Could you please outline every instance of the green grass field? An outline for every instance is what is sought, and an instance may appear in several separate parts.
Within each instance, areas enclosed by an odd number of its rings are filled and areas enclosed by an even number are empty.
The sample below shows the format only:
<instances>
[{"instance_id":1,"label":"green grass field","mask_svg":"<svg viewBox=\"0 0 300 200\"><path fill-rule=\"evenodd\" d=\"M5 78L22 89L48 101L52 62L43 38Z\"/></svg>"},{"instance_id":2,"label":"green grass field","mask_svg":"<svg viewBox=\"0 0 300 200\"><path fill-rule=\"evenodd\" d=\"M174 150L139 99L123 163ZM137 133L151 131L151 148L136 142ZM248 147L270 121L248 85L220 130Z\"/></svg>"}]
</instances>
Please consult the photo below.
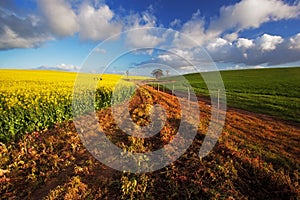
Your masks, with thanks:
<instances>
[{"instance_id":1,"label":"green grass field","mask_svg":"<svg viewBox=\"0 0 300 200\"><path fill-rule=\"evenodd\" d=\"M283 68L261 69L236 70L226 71L220 71L225 86L228 106L238 108L249 111L254 112L268 114L280 119L297 122L300 122L300 67L295 67L291 68ZM198 95L208 96L208 93L206 85L202 78L200 78L199 74L189 74L184 76L190 83Z\"/></svg>"}]
</instances>

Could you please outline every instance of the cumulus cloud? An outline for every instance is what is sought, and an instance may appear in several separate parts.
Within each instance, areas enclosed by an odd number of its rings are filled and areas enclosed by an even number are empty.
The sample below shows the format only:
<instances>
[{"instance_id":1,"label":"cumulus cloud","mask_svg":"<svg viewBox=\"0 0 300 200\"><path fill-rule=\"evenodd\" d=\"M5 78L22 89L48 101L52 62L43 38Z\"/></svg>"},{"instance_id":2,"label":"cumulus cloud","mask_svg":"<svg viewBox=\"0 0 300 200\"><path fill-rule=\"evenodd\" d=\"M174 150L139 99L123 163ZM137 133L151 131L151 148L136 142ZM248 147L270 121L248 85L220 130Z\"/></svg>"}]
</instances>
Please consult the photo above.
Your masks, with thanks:
<instances>
[{"instance_id":1,"label":"cumulus cloud","mask_svg":"<svg viewBox=\"0 0 300 200\"><path fill-rule=\"evenodd\" d=\"M266 34L264 34L256 40L257 45L259 45L259 48L264 51L270 51L276 49L276 46L284 41L282 37L280 36L274 36Z\"/></svg>"},{"instance_id":2,"label":"cumulus cloud","mask_svg":"<svg viewBox=\"0 0 300 200\"><path fill-rule=\"evenodd\" d=\"M300 14L300 2L298 1L292 5L279 0L243 0L233 5L221 7L219 16L211 18L210 23L205 25L205 19L201 18L199 10L194 14L192 18L183 24L180 31L190 37L193 40L187 40L179 34L174 36L174 46L181 48L191 48L200 45L204 46L209 52L215 62L242 64L257 66L264 64L269 65L276 65L289 62L300 61L299 53L300 45L300 33L290 38L283 38L277 35L264 34L254 39L243 38L239 38L239 33L244 30L259 28L263 23L282 20L299 18Z\"/></svg>"},{"instance_id":3,"label":"cumulus cloud","mask_svg":"<svg viewBox=\"0 0 300 200\"><path fill-rule=\"evenodd\" d=\"M253 28L258 28L262 24L271 21L276 21L284 19L289 19L299 17L300 13L300 1L295 5L289 5L283 1L273 0L243 0L233 5L229 6L225 6L220 9L220 17L215 20L213 20L208 29L208 33L217 36L221 34L225 30L229 29L234 28L239 31L246 29Z\"/></svg>"},{"instance_id":4,"label":"cumulus cloud","mask_svg":"<svg viewBox=\"0 0 300 200\"><path fill-rule=\"evenodd\" d=\"M162 33L161 31L165 32L163 31L165 30L158 30L160 29L155 30L151 28L156 27L156 19L150 12L146 11L146 12L142 13L142 15L136 14L131 15L127 17L128 30L135 29L135 31L131 31L127 32L126 37L126 41L128 46L132 48L151 48L155 47L161 43L164 42L167 36L167 31L166 33Z\"/></svg>"},{"instance_id":5,"label":"cumulus cloud","mask_svg":"<svg viewBox=\"0 0 300 200\"><path fill-rule=\"evenodd\" d=\"M176 18L177 19L175 19L170 23L170 27L177 27L181 25L181 20Z\"/></svg>"},{"instance_id":6,"label":"cumulus cloud","mask_svg":"<svg viewBox=\"0 0 300 200\"><path fill-rule=\"evenodd\" d=\"M207 45L207 48L211 51L219 50L220 49L225 46L230 45L232 44L226 40L222 38L217 38L215 41L211 42Z\"/></svg>"},{"instance_id":7,"label":"cumulus cloud","mask_svg":"<svg viewBox=\"0 0 300 200\"><path fill-rule=\"evenodd\" d=\"M225 39L231 42L237 40L238 38L238 33L236 32L235 32L228 34L224 35L224 39Z\"/></svg>"},{"instance_id":8,"label":"cumulus cloud","mask_svg":"<svg viewBox=\"0 0 300 200\"><path fill-rule=\"evenodd\" d=\"M230 42L232 42L238 39L239 32L251 28L259 28L264 23L274 21L279 21L279 20L296 18L300 16L300 2L294 5L290 5L282 1L274 0L243 0L233 5L220 7L219 17L213 17L207 27L205 25L205 19L201 17L201 13L198 11L192 15L191 19L184 23L179 31L189 37L196 42L191 43L191 39L183 42L184 38L180 37L175 37L174 42L175 45L179 43L191 47L198 45L206 45L211 42L211 41L221 37ZM266 50L274 47L272 46L267 46L269 44L265 43L262 47ZM227 30L235 30L230 33L223 35ZM261 40L269 39L264 36ZM273 44L273 40L269 45ZM245 42L244 40L239 42Z\"/></svg>"},{"instance_id":9,"label":"cumulus cloud","mask_svg":"<svg viewBox=\"0 0 300 200\"><path fill-rule=\"evenodd\" d=\"M215 66L211 59L210 58L202 48L196 47L194 48L185 49L175 48L169 49L168 51L156 50L154 56L152 56L152 59L146 60L136 64L137 67L142 67L144 68L148 66L151 67L158 65L160 65L163 69L163 67L167 66L175 70L179 73L190 73L197 72L197 70L206 71L215 70Z\"/></svg>"},{"instance_id":10,"label":"cumulus cloud","mask_svg":"<svg viewBox=\"0 0 300 200\"><path fill-rule=\"evenodd\" d=\"M61 63L63 64L59 64L55 66L48 66L46 65L38 67L37 69L48 70L55 70L70 71L77 71L81 68L79 66L75 66L71 64L67 64Z\"/></svg>"},{"instance_id":11,"label":"cumulus cloud","mask_svg":"<svg viewBox=\"0 0 300 200\"><path fill-rule=\"evenodd\" d=\"M48 32L43 24L43 20L39 17L33 14L25 16L19 16L14 12L10 10L0 7L1 14L0 15L0 49L4 50L16 48L34 48L40 46L44 42L54 38Z\"/></svg>"},{"instance_id":12,"label":"cumulus cloud","mask_svg":"<svg viewBox=\"0 0 300 200\"><path fill-rule=\"evenodd\" d=\"M237 48L246 49L253 47L254 45L253 41L249 39L243 38L238 38L236 44Z\"/></svg>"},{"instance_id":13,"label":"cumulus cloud","mask_svg":"<svg viewBox=\"0 0 300 200\"><path fill-rule=\"evenodd\" d=\"M173 44L176 46L184 48L187 47L194 47L200 45L202 45L208 38L208 37L205 32L205 22L203 18L200 18L200 14L199 9L197 12L193 14L192 18L190 20L183 24L182 28L179 31L185 35L180 34L176 34L174 38Z\"/></svg>"},{"instance_id":14,"label":"cumulus cloud","mask_svg":"<svg viewBox=\"0 0 300 200\"><path fill-rule=\"evenodd\" d=\"M174 41L175 46L177 43L184 44L187 46L193 47L197 45L206 45L211 42L211 41L221 37L230 42L232 42L238 39L239 32L252 28L259 28L263 23L282 20L298 18L300 15L300 1L293 5L277 0L243 0L233 5L220 7L219 16L211 18L210 23L206 26L204 17L202 19L199 11L193 14L192 18L183 24L180 31L190 37L190 38L196 42L191 43L190 39L183 43L184 38L175 36ZM266 50L274 47L272 46L267 46L267 43L263 43L266 45L262 47ZM229 30L233 32L224 34ZM262 38L262 40L266 39L270 38ZM244 40L239 42L245 42Z\"/></svg>"},{"instance_id":15,"label":"cumulus cloud","mask_svg":"<svg viewBox=\"0 0 300 200\"><path fill-rule=\"evenodd\" d=\"M196 41L200 43L202 43L203 40L205 35L205 30L204 26L205 22L202 18L199 18L200 13L197 11L198 12L194 13L192 19L184 24L181 30L182 33L185 34L190 37Z\"/></svg>"},{"instance_id":16,"label":"cumulus cloud","mask_svg":"<svg viewBox=\"0 0 300 200\"><path fill-rule=\"evenodd\" d=\"M64 0L42 0L36 1L38 9L35 13L25 14L22 15L20 9L10 1L5 0L3 4L1 0L0 9L0 49L25 48L31 48L38 47L45 42L52 39L71 36L77 33L81 39L86 40L100 41L109 37L122 31L123 24L115 19L115 14L106 4L96 3L92 6L89 1L77 2L76 6L72 5L72 1Z\"/></svg>"},{"instance_id":17,"label":"cumulus cloud","mask_svg":"<svg viewBox=\"0 0 300 200\"><path fill-rule=\"evenodd\" d=\"M234 41L229 41L223 38L217 38L207 43L205 47L209 55L215 63L231 63L235 69L240 68L261 68L264 66L272 66L300 61L300 50L299 46L300 42L300 33L288 38L283 38L279 36L264 34L254 39L239 38ZM186 71L186 67L192 64L204 70L212 64L209 58L198 48L178 48L170 49L170 52L165 52L158 55L151 60L140 63L137 65L143 65L149 63L158 63L173 67L177 70L182 71L185 73L192 71Z\"/></svg>"},{"instance_id":18,"label":"cumulus cloud","mask_svg":"<svg viewBox=\"0 0 300 200\"><path fill-rule=\"evenodd\" d=\"M78 26L77 19L76 15L70 4L64 0L40 0L38 1L37 1L40 8L45 16L48 23L53 33L59 36L67 36L75 34L78 30Z\"/></svg>"},{"instance_id":19,"label":"cumulus cloud","mask_svg":"<svg viewBox=\"0 0 300 200\"><path fill-rule=\"evenodd\" d=\"M265 34L253 40L246 39L244 38L240 38L233 42L225 41L221 37L214 42L208 44L206 48L211 56L215 62L220 62L238 64L243 64L252 66L263 65L277 65L285 63L295 62L300 60L300 48L295 48L299 42L298 40L300 36L298 34L289 38L284 39L279 36L275 36ZM219 48L211 48L217 46Z\"/></svg>"},{"instance_id":20,"label":"cumulus cloud","mask_svg":"<svg viewBox=\"0 0 300 200\"><path fill-rule=\"evenodd\" d=\"M7 26L3 26L1 27L0 44L0 49L4 50L8 49L19 48L34 48L40 45L44 42L50 39L51 39L51 37L42 35L38 36L33 35L31 36L20 36L20 32L16 32L9 27Z\"/></svg>"},{"instance_id":21,"label":"cumulus cloud","mask_svg":"<svg viewBox=\"0 0 300 200\"><path fill-rule=\"evenodd\" d=\"M81 39L86 40L92 40L96 41L103 40L122 31L122 24L117 22L113 21L114 13L108 6L104 4L97 7L92 6L87 2L83 2L78 8L77 12L73 9L70 3L64 0L42 0L38 1L39 5L47 20L51 29L55 35L62 36L70 36L78 32Z\"/></svg>"},{"instance_id":22,"label":"cumulus cloud","mask_svg":"<svg viewBox=\"0 0 300 200\"><path fill-rule=\"evenodd\" d=\"M56 68L59 69L70 71L76 71L80 69L80 67L69 64L65 64L64 63L57 65Z\"/></svg>"},{"instance_id":23,"label":"cumulus cloud","mask_svg":"<svg viewBox=\"0 0 300 200\"><path fill-rule=\"evenodd\" d=\"M289 49L300 49L300 33L299 33L295 36L290 38L290 42Z\"/></svg>"},{"instance_id":24,"label":"cumulus cloud","mask_svg":"<svg viewBox=\"0 0 300 200\"><path fill-rule=\"evenodd\" d=\"M167 54L161 54L163 55L158 55L158 59L160 59L164 61L172 61L173 59L171 55Z\"/></svg>"},{"instance_id":25,"label":"cumulus cloud","mask_svg":"<svg viewBox=\"0 0 300 200\"><path fill-rule=\"evenodd\" d=\"M113 22L112 20L114 16L114 12L106 5L102 5L97 9L90 5L86 3L85 3L80 7L79 12L78 19L80 30L79 29L79 34L82 39L89 39L97 41L98 40L102 40L106 39L111 36L121 32L122 28L122 24L117 22Z\"/></svg>"}]
</instances>

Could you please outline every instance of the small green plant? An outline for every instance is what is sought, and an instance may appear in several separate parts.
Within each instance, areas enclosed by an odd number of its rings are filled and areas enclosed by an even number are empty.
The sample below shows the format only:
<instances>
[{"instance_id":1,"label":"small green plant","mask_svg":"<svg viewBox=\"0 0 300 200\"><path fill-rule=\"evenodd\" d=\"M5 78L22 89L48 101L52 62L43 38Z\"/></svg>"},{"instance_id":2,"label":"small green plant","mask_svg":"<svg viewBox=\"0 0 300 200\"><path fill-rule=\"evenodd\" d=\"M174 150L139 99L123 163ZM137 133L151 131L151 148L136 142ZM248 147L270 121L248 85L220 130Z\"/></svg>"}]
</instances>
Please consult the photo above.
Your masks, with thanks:
<instances>
[{"instance_id":1,"label":"small green plant","mask_svg":"<svg viewBox=\"0 0 300 200\"><path fill-rule=\"evenodd\" d=\"M151 198L151 194L149 193L147 193L147 188L151 188L153 186L153 182L152 182L150 177L146 174L142 174L136 175L138 174L133 174L127 173L125 172L121 178L121 182L122 184L121 188L122 192L122 199L149 199L153 199L153 197Z\"/></svg>"}]
</instances>

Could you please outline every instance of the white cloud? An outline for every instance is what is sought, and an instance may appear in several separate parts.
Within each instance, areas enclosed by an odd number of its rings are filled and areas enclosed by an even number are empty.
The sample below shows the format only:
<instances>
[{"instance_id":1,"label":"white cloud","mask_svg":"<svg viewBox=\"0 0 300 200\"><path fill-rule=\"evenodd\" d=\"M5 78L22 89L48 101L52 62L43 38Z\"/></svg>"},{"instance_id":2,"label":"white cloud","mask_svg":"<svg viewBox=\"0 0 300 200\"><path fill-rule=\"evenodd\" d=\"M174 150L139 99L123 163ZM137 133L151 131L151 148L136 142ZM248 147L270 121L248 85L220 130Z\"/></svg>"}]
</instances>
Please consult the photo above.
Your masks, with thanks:
<instances>
[{"instance_id":1,"label":"white cloud","mask_svg":"<svg viewBox=\"0 0 300 200\"><path fill-rule=\"evenodd\" d=\"M230 42L232 42L238 39L238 33L236 32L232 32L234 33L227 34L224 36L224 40L225 39Z\"/></svg>"},{"instance_id":2,"label":"white cloud","mask_svg":"<svg viewBox=\"0 0 300 200\"><path fill-rule=\"evenodd\" d=\"M128 26L128 30L136 29L132 31L127 32L126 39L127 45L128 45L132 48L151 48L155 47L161 43L165 41L166 38L168 33L163 30L157 29L153 29L151 28L156 27L156 19L152 14L148 12L144 12L142 15L134 14L135 15L131 15L127 18L127 22L131 25Z\"/></svg>"},{"instance_id":3,"label":"white cloud","mask_svg":"<svg viewBox=\"0 0 300 200\"><path fill-rule=\"evenodd\" d=\"M157 52L156 52L155 56L154 54L151 60L150 59L136 64L136 66L144 66L147 64L151 63L151 66L153 66L153 63L160 64L163 66L168 66L180 73L190 73L198 71L196 70L200 70L202 71L207 70L209 71L215 69L215 65L212 63L210 58L206 53L203 48L196 48L184 49L176 48L172 48L167 51Z\"/></svg>"},{"instance_id":4,"label":"white cloud","mask_svg":"<svg viewBox=\"0 0 300 200\"><path fill-rule=\"evenodd\" d=\"M244 48L246 49L254 46L254 45L253 41L245 38L238 38L236 44L237 48Z\"/></svg>"},{"instance_id":5,"label":"white cloud","mask_svg":"<svg viewBox=\"0 0 300 200\"><path fill-rule=\"evenodd\" d=\"M202 44L205 38L205 36L204 21L202 19L198 19L196 20L188 21L188 22L184 24L181 30L182 33L185 34L190 37L194 40L200 44Z\"/></svg>"},{"instance_id":6,"label":"white cloud","mask_svg":"<svg viewBox=\"0 0 300 200\"><path fill-rule=\"evenodd\" d=\"M108 38L108 37L112 36L121 32L122 28L122 24L117 22L113 22L114 13L113 12L107 5L103 5L101 6L97 9L88 4L84 3L80 8L79 10L78 21L80 29L79 31L79 35L81 39L99 40L103 40Z\"/></svg>"},{"instance_id":7,"label":"white cloud","mask_svg":"<svg viewBox=\"0 0 300 200\"><path fill-rule=\"evenodd\" d=\"M299 43L300 33L290 38L283 38L279 36L265 34L252 40L244 38L239 38L235 41L231 42L223 38L218 38L208 43L205 47L209 55L216 64L223 63L230 63L237 68L261 68L264 66L271 66L295 62L300 61L300 48L296 48L295 44ZM169 52L163 53L151 60L142 62L136 65L142 65L146 63L160 63L169 66L178 70L183 70L185 66L191 66L191 64L201 68L202 71L212 65L211 61L206 53L201 52L201 48L177 48L169 49Z\"/></svg>"},{"instance_id":8,"label":"white cloud","mask_svg":"<svg viewBox=\"0 0 300 200\"><path fill-rule=\"evenodd\" d=\"M159 44L164 41L164 38L159 35L157 35L151 31L151 29L146 28L148 27L145 27L137 29L133 32L128 32L127 37L127 44L133 48L151 48L155 47Z\"/></svg>"},{"instance_id":9,"label":"white cloud","mask_svg":"<svg viewBox=\"0 0 300 200\"><path fill-rule=\"evenodd\" d=\"M163 55L158 55L158 59L160 59L164 61L172 61L173 59L171 55L167 54L161 54Z\"/></svg>"},{"instance_id":10,"label":"white cloud","mask_svg":"<svg viewBox=\"0 0 300 200\"><path fill-rule=\"evenodd\" d=\"M228 70L233 70L248 69L261 69L266 67L260 65L252 66L248 66L244 65L242 66L238 64L237 64L233 66L229 66L225 68Z\"/></svg>"},{"instance_id":11,"label":"white cloud","mask_svg":"<svg viewBox=\"0 0 300 200\"><path fill-rule=\"evenodd\" d=\"M180 32L189 36L192 40L187 39L180 34L175 34L173 44L177 47L182 49L195 47L198 45L203 45L209 51L215 62L230 62L238 64L254 65L254 66L263 64L272 65L280 64L286 62L299 61L300 57L299 52L295 50L300 48L300 34L286 40L280 36L265 34L255 39L238 38L240 31L252 28L257 28L267 22L298 18L300 15L300 1L291 5L282 1L276 0L243 0L231 6L225 6L220 9L220 16L216 18L212 18L206 29L204 18L200 18L200 12L195 13L190 20L183 24ZM230 30L231 33L223 35Z\"/></svg>"},{"instance_id":12,"label":"white cloud","mask_svg":"<svg viewBox=\"0 0 300 200\"><path fill-rule=\"evenodd\" d=\"M211 42L207 45L207 48L211 51L217 50L221 48L222 47L229 45L230 47L231 43L226 40L222 38L217 38L215 41Z\"/></svg>"},{"instance_id":13,"label":"white cloud","mask_svg":"<svg viewBox=\"0 0 300 200\"><path fill-rule=\"evenodd\" d=\"M296 5L289 5L283 1L273 0L243 0L233 5L220 8L220 17L212 22L207 32L216 36L220 35L223 31L229 29L234 28L239 31L250 28L257 28L263 23L271 21L276 21L284 19L289 19L299 17L300 13L300 2Z\"/></svg>"},{"instance_id":14,"label":"white cloud","mask_svg":"<svg viewBox=\"0 0 300 200\"><path fill-rule=\"evenodd\" d=\"M195 72L195 67L190 65L186 65L188 66L181 66L177 69L179 70L185 72L183 73L188 73Z\"/></svg>"},{"instance_id":15,"label":"white cloud","mask_svg":"<svg viewBox=\"0 0 300 200\"><path fill-rule=\"evenodd\" d=\"M77 19L75 12L72 10L71 6L67 1L63 0L40 0L36 2L38 2L39 6L46 18L53 33L59 36L67 36L75 34L78 30L78 26Z\"/></svg>"},{"instance_id":16,"label":"white cloud","mask_svg":"<svg viewBox=\"0 0 300 200\"><path fill-rule=\"evenodd\" d=\"M256 65L256 66L251 67L255 69L261 69L266 67L260 65Z\"/></svg>"},{"instance_id":17,"label":"white cloud","mask_svg":"<svg viewBox=\"0 0 300 200\"><path fill-rule=\"evenodd\" d=\"M174 57L178 57L178 55L180 60L184 59L187 60L182 62L190 61L194 60L194 51L192 49L188 50L178 49L173 49ZM178 61L178 58L177 59Z\"/></svg>"},{"instance_id":18,"label":"white cloud","mask_svg":"<svg viewBox=\"0 0 300 200\"><path fill-rule=\"evenodd\" d=\"M283 42L284 41L282 37L280 36L274 36L266 34L264 34L256 40L257 45L259 45L259 48L263 51L268 51L275 50L277 45Z\"/></svg>"},{"instance_id":19,"label":"white cloud","mask_svg":"<svg viewBox=\"0 0 300 200\"><path fill-rule=\"evenodd\" d=\"M205 29L204 26L205 22L204 19L199 18L200 12L198 11L194 13L191 19L185 23L183 25L180 31L183 34L175 34L173 44L178 47L184 48L187 47L194 47L200 45L201 45L206 41L207 37L205 33Z\"/></svg>"},{"instance_id":20,"label":"white cloud","mask_svg":"<svg viewBox=\"0 0 300 200\"><path fill-rule=\"evenodd\" d=\"M2 26L3 32L0 36L0 49L17 48L34 48L38 46L44 42L52 39L50 36L44 35L28 37L23 37L18 34L8 26L4 26L3 28Z\"/></svg>"},{"instance_id":21,"label":"white cloud","mask_svg":"<svg viewBox=\"0 0 300 200\"><path fill-rule=\"evenodd\" d=\"M46 41L54 39L53 38L45 26L42 18L36 15L32 14L26 16L18 15L12 10L4 9L0 6L0 50L6 50L16 48L36 48Z\"/></svg>"},{"instance_id":22,"label":"white cloud","mask_svg":"<svg viewBox=\"0 0 300 200\"><path fill-rule=\"evenodd\" d=\"M180 32L190 37L194 42L178 35L174 39L174 45L188 47L194 47L198 45L206 45L218 38L222 37L229 42L233 42L238 39L239 32L246 29L255 28L259 28L264 23L273 21L277 21L285 19L292 19L300 16L300 2L293 5L277 0L243 0L233 5L221 7L219 17L212 18L206 29L205 19L201 18L199 10L194 14L190 20L183 24ZM233 31L234 32L222 36L227 30Z\"/></svg>"},{"instance_id":23,"label":"white cloud","mask_svg":"<svg viewBox=\"0 0 300 200\"><path fill-rule=\"evenodd\" d=\"M243 64L247 66L276 65L300 61L300 48L296 48L296 44L299 42L300 34L298 34L290 38L285 38L285 39L280 36L274 36L265 34L253 40L242 38L237 39L236 42L231 43L222 39L218 39L215 41L209 43L206 48L211 56L215 62L220 63L233 63L238 65Z\"/></svg>"},{"instance_id":24,"label":"white cloud","mask_svg":"<svg viewBox=\"0 0 300 200\"><path fill-rule=\"evenodd\" d=\"M15 11L6 9L5 12L0 14L0 49L25 48L34 48L38 47L45 42L49 40L52 40L58 37L67 37L79 33L80 39L92 40L96 41L105 39L122 31L122 24L114 20L115 15L107 5L103 4L95 3L96 8L90 5L87 1L71 6L72 1L62 0L42 0L37 1L39 12L43 14L39 16L33 13L24 16L16 14ZM4 8L0 7L0 11Z\"/></svg>"},{"instance_id":25,"label":"white cloud","mask_svg":"<svg viewBox=\"0 0 300 200\"><path fill-rule=\"evenodd\" d=\"M65 64L63 63L58 65L55 67L55 68L68 71L76 71L80 69L80 67L69 64Z\"/></svg>"},{"instance_id":26,"label":"white cloud","mask_svg":"<svg viewBox=\"0 0 300 200\"><path fill-rule=\"evenodd\" d=\"M71 71L79 71L80 69L80 67L79 66L75 66L71 64L67 64L61 63L63 64L59 64L53 67L53 66L44 65L37 68L37 69L46 70L56 70Z\"/></svg>"},{"instance_id":27,"label":"white cloud","mask_svg":"<svg viewBox=\"0 0 300 200\"><path fill-rule=\"evenodd\" d=\"M292 37L291 36L289 43L290 41L289 48L290 49L300 49L300 34L299 32L296 36Z\"/></svg>"},{"instance_id":28,"label":"white cloud","mask_svg":"<svg viewBox=\"0 0 300 200\"><path fill-rule=\"evenodd\" d=\"M94 51L102 54L106 54L107 53L106 49L98 48L97 47Z\"/></svg>"},{"instance_id":29,"label":"white cloud","mask_svg":"<svg viewBox=\"0 0 300 200\"><path fill-rule=\"evenodd\" d=\"M181 24L181 20L176 18L177 19L175 19L170 23L170 27L174 27L182 25Z\"/></svg>"},{"instance_id":30,"label":"white cloud","mask_svg":"<svg viewBox=\"0 0 300 200\"><path fill-rule=\"evenodd\" d=\"M71 1L61 0L41 0L37 2L42 12L45 16L52 32L56 35L61 37L70 36L78 32L81 39L86 40L93 40L95 41L107 39L109 37L122 31L122 24L113 20L115 14L107 5L103 4L96 3L97 7L92 6L86 1L85 1L79 5L77 10L71 6Z\"/></svg>"}]
</instances>

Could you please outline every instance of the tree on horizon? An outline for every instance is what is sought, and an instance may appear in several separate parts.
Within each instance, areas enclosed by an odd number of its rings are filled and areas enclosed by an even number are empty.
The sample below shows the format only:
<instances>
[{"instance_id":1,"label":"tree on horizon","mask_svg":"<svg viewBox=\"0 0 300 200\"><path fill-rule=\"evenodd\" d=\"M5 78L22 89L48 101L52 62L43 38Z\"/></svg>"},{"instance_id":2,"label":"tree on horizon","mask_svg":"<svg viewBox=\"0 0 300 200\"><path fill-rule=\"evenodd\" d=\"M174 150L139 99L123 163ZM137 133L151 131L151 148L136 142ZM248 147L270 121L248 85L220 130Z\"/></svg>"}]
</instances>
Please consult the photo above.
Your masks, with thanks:
<instances>
[{"instance_id":1,"label":"tree on horizon","mask_svg":"<svg viewBox=\"0 0 300 200\"><path fill-rule=\"evenodd\" d=\"M151 74L157 79L158 79L163 76L164 76L163 72L164 71L160 69L156 69L152 71Z\"/></svg>"}]
</instances>

